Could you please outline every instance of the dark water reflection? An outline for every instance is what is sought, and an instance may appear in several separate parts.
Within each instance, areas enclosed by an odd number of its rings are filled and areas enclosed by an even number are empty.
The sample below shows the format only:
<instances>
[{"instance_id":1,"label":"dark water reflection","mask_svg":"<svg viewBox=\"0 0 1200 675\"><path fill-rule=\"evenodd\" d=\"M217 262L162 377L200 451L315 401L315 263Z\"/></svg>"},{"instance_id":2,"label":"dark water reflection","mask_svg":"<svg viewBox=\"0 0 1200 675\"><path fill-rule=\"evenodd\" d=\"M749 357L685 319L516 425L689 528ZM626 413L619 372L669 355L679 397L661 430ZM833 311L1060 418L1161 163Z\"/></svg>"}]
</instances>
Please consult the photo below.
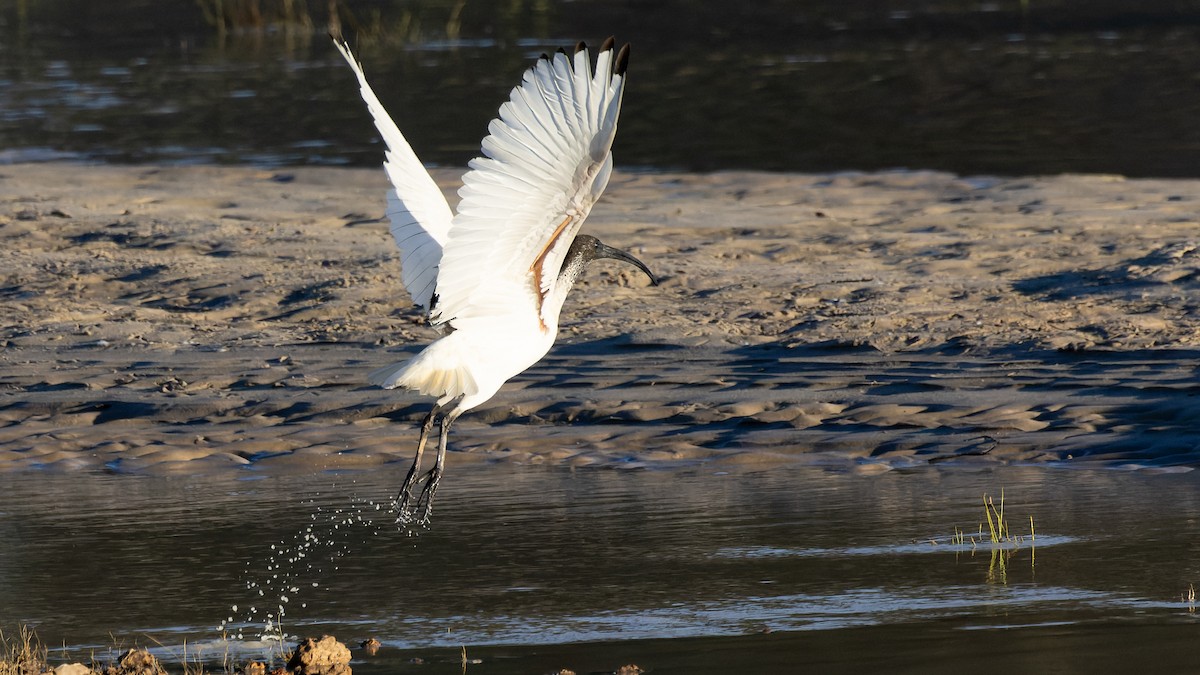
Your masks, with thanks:
<instances>
[{"instance_id":1,"label":"dark water reflection","mask_svg":"<svg viewBox=\"0 0 1200 675\"><path fill-rule=\"evenodd\" d=\"M380 0L343 0L332 3L343 30L358 42L368 73L424 162L459 166L476 153L487 123L532 57L555 46L615 34L636 44L617 153L620 165L697 170L740 168L800 171L909 167L980 173L1112 172L1133 175L1195 176L1200 169L1200 93L1195 74L1200 63L1200 1L993 2L981 0L715 3L696 0L477 3L448 0L397 3ZM381 161L375 132L357 97L352 78L325 38L331 3L209 0L200 3L112 2L23 0L0 5L0 139L6 159L68 155L102 160L375 165Z\"/></svg>"},{"instance_id":2,"label":"dark water reflection","mask_svg":"<svg viewBox=\"0 0 1200 675\"><path fill-rule=\"evenodd\" d=\"M897 471L871 476L793 467L732 473L700 468L667 471L567 470L497 466L457 468L445 485L433 530L415 538L398 534L369 502L386 500L400 473L185 479L40 474L0 475L0 622L30 622L50 645L105 649L115 635L176 649L185 641L219 657L228 646L212 643L224 618L245 638L231 649L254 654L266 614L282 603L288 634L332 633L353 644L372 635L386 644L381 655L354 665L360 672L405 672L413 655L457 669L462 645L483 662L479 672L541 672L557 667L614 669L621 658L639 658L658 672L718 672L738 664L872 666L877 650L830 652L831 645L871 637L894 643L893 669L916 668L931 654L952 655L993 639L1008 644L1009 657L1037 658L1049 634L1084 656L1121 645L1132 659L1143 649L1173 649L1194 638L1196 614L1181 597L1200 577L1200 496L1196 475L1022 468ZM1038 547L1025 543L1002 562L951 541L956 527L975 534L983 517L980 497L1004 489L1011 529L1027 535L1029 514L1036 518ZM1114 645L1111 627L1135 628L1128 644ZM725 655L703 667L693 661L697 649ZM960 670L967 661L948 658L933 671Z\"/></svg>"}]
</instances>

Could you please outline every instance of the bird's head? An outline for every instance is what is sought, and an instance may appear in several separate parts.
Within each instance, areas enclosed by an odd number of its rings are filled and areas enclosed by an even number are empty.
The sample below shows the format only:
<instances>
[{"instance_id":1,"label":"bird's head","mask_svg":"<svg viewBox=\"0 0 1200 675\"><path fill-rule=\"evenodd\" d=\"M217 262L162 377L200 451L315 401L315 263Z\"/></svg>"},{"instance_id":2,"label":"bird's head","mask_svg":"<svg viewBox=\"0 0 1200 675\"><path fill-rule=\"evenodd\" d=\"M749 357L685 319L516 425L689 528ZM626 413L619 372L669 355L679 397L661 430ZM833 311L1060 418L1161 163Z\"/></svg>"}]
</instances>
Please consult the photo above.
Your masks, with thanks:
<instances>
[{"instance_id":1,"label":"bird's head","mask_svg":"<svg viewBox=\"0 0 1200 675\"><path fill-rule=\"evenodd\" d=\"M644 263L628 253L616 248L606 245L593 236L581 234L575 238L567 252L560 275L565 274L570 275L573 281L579 274L586 263L596 259L609 258L626 262L638 268L648 276L652 285L658 285L659 281Z\"/></svg>"}]
</instances>

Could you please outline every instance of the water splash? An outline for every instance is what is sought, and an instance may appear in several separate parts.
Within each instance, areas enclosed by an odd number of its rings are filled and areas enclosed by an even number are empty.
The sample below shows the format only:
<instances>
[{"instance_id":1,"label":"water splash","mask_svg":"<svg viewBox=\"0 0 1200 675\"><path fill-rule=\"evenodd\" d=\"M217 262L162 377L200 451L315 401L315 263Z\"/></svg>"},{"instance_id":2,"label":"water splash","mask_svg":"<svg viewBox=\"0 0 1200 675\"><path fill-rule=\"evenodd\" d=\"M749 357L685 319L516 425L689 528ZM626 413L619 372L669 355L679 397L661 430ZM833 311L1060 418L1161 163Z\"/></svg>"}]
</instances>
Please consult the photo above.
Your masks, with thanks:
<instances>
[{"instance_id":1,"label":"water splash","mask_svg":"<svg viewBox=\"0 0 1200 675\"><path fill-rule=\"evenodd\" d=\"M366 538L394 532L409 536L420 534L412 528L394 521L396 501L384 502L358 496L352 488L346 501L329 505L320 491L301 502L310 512L306 522L291 536L272 542L262 557L246 561L243 576L243 586L251 601L246 604L231 603L229 613L216 627L225 640L276 646L282 655L282 645L300 638L286 633L283 623L290 609L306 609L312 596L327 587L329 578L338 572L341 560L352 554L355 546L363 544ZM341 500L346 492L331 484L331 493Z\"/></svg>"}]
</instances>

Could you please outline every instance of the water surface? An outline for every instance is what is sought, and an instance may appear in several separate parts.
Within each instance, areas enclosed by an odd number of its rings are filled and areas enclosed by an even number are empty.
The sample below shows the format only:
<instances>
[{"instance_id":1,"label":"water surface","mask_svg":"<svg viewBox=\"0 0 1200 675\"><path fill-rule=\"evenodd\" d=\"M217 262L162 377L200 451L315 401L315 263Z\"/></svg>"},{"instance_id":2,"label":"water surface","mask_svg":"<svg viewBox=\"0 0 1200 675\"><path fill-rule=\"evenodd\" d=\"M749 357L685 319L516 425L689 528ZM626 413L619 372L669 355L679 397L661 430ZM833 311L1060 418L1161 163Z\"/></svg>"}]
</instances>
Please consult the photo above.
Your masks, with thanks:
<instances>
[{"instance_id":1,"label":"water surface","mask_svg":"<svg viewBox=\"0 0 1200 675\"><path fill-rule=\"evenodd\" d=\"M1013 667L1107 654L1129 668L1151 650L1184 656L1200 628L1185 593L1200 577L1200 495L1195 474L1023 467L896 470L876 475L789 466L729 473L702 467L650 471L612 469L570 470L515 466L462 466L447 476L433 527L416 538L396 531L382 509L402 472L301 476L242 475L186 478L26 473L0 476L0 620L34 625L44 640L76 654L112 648L114 637L160 648L169 661L186 643L218 659L227 650L240 658L263 652L263 625L281 607L287 636L332 633L351 645L372 636L385 644L375 658L356 650L358 672L449 672L460 667L462 645L480 673L611 670L632 659L656 672L726 672L729 668L838 667L847 671L877 667L885 649L890 670L961 672L989 645L1004 645L992 662ZM997 496L1003 488L1008 524L1023 542L995 556L986 545L954 544L955 529L979 536L984 492ZM1030 540L1028 516L1035 516L1036 540ZM220 644L221 629L235 640Z\"/></svg>"},{"instance_id":2,"label":"water surface","mask_svg":"<svg viewBox=\"0 0 1200 675\"><path fill-rule=\"evenodd\" d=\"M325 37L332 23L353 41L379 94L424 162L459 167L476 154L490 118L537 54L584 40L595 44L610 34L634 43L633 59L615 155L620 166L693 170L758 169L814 172L901 167L998 174L1097 172L1144 176L1195 176L1200 166L1200 90L1194 82L1200 56L1200 1L988 2L979 0L719 3L696 0L473 3L439 0L395 3L379 0L163 3L150 0L23 2L0 4L0 159L71 157L120 162L213 162L270 165L319 164L379 165L382 151L349 72Z\"/></svg>"}]
</instances>

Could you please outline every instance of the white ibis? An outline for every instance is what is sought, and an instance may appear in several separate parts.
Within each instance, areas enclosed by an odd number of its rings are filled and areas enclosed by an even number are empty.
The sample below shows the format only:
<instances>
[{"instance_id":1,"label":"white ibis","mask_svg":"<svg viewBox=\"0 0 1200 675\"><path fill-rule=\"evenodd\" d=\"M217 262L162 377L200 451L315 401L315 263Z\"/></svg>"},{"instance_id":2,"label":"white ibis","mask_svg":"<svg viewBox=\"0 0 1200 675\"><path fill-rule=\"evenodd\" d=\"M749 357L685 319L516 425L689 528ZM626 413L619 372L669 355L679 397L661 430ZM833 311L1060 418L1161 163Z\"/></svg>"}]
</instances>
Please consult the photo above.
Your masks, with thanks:
<instances>
[{"instance_id":1,"label":"white ibis","mask_svg":"<svg viewBox=\"0 0 1200 675\"><path fill-rule=\"evenodd\" d=\"M414 303L424 308L431 324L447 333L410 359L370 373L370 381L387 389L402 387L438 398L423 422L415 456L398 497L398 522L428 524L434 495L444 470L448 431L460 414L489 400L506 381L538 362L553 346L565 297L589 261L599 258L620 259L641 269L654 285L658 282L643 262L578 231L609 181L613 164L611 151L621 103L629 51L628 44L615 53L612 37L601 46L593 72L587 47L581 42L572 54L543 55L511 92L482 143L483 156L472 160L464 177L456 215L376 96L345 42L334 42L357 76L362 96L387 147L384 167L394 187L387 195L391 231L401 251L402 280ZM434 466L421 475L421 460L430 432L440 414L440 441Z\"/></svg>"}]
</instances>

